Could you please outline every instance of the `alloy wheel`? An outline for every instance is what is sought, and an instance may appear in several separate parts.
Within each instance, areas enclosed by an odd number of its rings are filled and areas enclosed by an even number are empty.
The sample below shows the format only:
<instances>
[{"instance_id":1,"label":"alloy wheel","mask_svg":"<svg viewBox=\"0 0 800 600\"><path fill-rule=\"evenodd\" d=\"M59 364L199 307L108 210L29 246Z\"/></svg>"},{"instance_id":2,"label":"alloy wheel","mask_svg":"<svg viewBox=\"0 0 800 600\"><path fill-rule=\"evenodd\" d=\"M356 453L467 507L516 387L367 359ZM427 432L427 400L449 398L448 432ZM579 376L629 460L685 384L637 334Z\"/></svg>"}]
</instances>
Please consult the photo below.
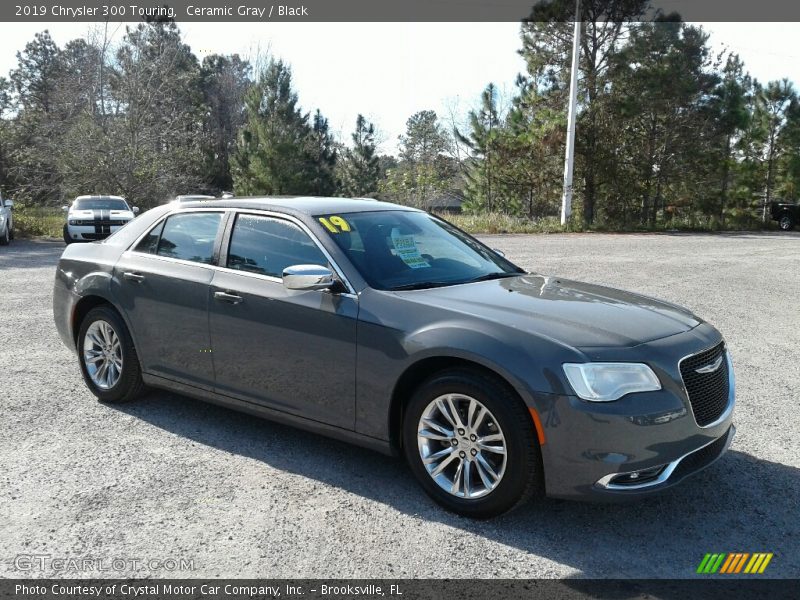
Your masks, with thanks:
<instances>
[{"instance_id":1,"label":"alloy wheel","mask_svg":"<svg viewBox=\"0 0 800 600\"><path fill-rule=\"evenodd\" d=\"M469 396L460 394L445 394L432 400L423 412L418 424L417 433L418 448L422 462L429 475L439 487L456 497L467 499L479 498L492 492L500 483L505 472L507 457L507 446L505 436L493 415L481 402Z\"/></svg>"},{"instance_id":2,"label":"alloy wheel","mask_svg":"<svg viewBox=\"0 0 800 600\"><path fill-rule=\"evenodd\" d=\"M119 337L112 326L107 321L97 320L90 325L85 334L83 349L83 359L88 374L93 383L100 389L105 390L113 388L121 378L123 363L121 345Z\"/></svg>"}]
</instances>

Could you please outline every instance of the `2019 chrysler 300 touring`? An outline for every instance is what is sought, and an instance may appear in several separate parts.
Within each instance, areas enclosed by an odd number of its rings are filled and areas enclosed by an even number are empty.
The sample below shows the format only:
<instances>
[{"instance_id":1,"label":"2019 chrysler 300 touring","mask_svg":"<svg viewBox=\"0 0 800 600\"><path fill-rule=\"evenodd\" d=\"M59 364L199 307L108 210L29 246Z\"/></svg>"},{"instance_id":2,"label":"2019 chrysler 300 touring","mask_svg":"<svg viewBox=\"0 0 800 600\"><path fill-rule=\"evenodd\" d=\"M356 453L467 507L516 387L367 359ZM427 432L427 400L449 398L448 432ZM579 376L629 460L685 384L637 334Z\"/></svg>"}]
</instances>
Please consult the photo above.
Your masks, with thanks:
<instances>
[{"instance_id":1,"label":"2019 chrysler 300 touring","mask_svg":"<svg viewBox=\"0 0 800 600\"><path fill-rule=\"evenodd\" d=\"M403 454L424 490L446 508L472 517L488 517L510 510L532 495L596 499L630 498L661 490L710 464L725 452L733 436L734 381L730 357L720 332L685 309L641 295L527 272L445 221L417 210L377 201L321 198L264 198L175 203L152 209L101 243L68 246L58 265L54 293L54 317L63 342L76 351L86 385L103 402L131 401L148 386L168 389L393 454Z\"/></svg>"}]
</instances>

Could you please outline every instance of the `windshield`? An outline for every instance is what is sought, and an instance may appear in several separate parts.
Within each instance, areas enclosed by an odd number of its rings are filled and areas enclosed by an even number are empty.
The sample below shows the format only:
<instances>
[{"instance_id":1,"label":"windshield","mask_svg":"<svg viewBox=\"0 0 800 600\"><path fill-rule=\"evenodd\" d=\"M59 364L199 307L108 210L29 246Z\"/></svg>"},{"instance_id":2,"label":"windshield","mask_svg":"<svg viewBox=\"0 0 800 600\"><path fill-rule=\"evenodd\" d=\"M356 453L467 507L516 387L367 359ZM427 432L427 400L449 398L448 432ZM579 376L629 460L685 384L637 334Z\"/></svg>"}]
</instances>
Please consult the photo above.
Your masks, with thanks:
<instances>
[{"instance_id":1,"label":"windshield","mask_svg":"<svg viewBox=\"0 0 800 600\"><path fill-rule=\"evenodd\" d=\"M322 216L317 218L335 242L347 255L371 287L384 290L421 289L517 275L525 272L451 225L426 213L405 211L375 211Z\"/></svg>"},{"instance_id":2,"label":"windshield","mask_svg":"<svg viewBox=\"0 0 800 600\"><path fill-rule=\"evenodd\" d=\"M77 210L130 210L125 200L112 198L90 198L88 199L77 199L73 204L73 208Z\"/></svg>"}]
</instances>

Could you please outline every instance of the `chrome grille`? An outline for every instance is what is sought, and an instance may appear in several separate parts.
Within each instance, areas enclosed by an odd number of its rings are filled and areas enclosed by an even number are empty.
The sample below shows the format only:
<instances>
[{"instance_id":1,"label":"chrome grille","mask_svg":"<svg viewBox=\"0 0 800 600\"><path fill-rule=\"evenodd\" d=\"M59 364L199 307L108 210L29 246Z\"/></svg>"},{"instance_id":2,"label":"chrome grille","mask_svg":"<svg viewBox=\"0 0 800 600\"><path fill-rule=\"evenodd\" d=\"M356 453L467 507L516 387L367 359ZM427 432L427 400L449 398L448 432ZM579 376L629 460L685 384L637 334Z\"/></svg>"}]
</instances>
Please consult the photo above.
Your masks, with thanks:
<instances>
[{"instance_id":1,"label":"chrome grille","mask_svg":"<svg viewBox=\"0 0 800 600\"><path fill-rule=\"evenodd\" d=\"M688 357L682 360L679 366L681 374L696 421L699 426L706 426L717 420L724 412L728 404L729 396L729 369L723 342L708 350ZM717 369L710 372L696 372L706 367L713 366L721 357L721 363Z\"/></svg>"},{"instance_id":2,"label":"chrome grille","mask_svg":"<svg viewBox=\"0 0 800 600\"><path fill-rule=\"evenodd\" d=\"M99 220L101 219L93 220L87 220L72 220L71 223L76 226L120 226L125 224L128 222L125 220L117 220L113 219Z\"/></svg>"}]
</instances>

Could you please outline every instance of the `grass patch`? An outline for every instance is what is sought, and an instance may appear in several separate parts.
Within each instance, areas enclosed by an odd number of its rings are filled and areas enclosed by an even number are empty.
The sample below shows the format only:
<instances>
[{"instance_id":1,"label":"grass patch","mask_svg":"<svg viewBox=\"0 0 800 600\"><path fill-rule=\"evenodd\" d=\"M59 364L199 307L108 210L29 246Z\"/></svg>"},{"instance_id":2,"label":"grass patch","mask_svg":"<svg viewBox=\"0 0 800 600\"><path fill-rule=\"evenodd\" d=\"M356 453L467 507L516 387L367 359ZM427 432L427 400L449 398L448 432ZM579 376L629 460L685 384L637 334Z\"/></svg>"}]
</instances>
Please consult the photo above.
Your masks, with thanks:
<instances>
[{"instance_id":1,"label":"grass patch","mask_svg":"<svg viewBox=\"0 0 800 600\"><path fill-rule=\"evenodd\" d=\"M65 213L61 209L53 207L14 205L13 216L15 234L20 237L31 237L40 236L60 238L63 236L63 227L65 223Z\"/></svg>"},{"instance_id":2,"label":"grass patch","mask_svg":"<svg viewBox=\"0 0 800 600\"><path fill-rule=\"evenodd\" d=\"M758 230L775 228L772 224L762 225L760 220L747 216L747 218L727 217L723 227L718 218L692 215L657 222L654 226L636 224L622 225L598 223L588 228L584 227L579 218L573 217L570 222L562 226L558 217L545 217L533 220L499 213L483 213L479 214L440 214L442 218L471 234L518 234L588 232L655 232L678 231L694 232Z\"/></svg>"},{"instance_id":3,"label":"grass patch","mask_svg":"<svg viewBox=\"0 0 800 600\"><path fill-rule=\"evenodd\" d=\"M527 233L560 233L580 230L570 223L565 226L561 226L559 218L549 217L533 220L511 216L499 213L482 213L480 214L445 214L439 215L444 219L467 232L472 234Z\"/></svg>"}]
</instances>

